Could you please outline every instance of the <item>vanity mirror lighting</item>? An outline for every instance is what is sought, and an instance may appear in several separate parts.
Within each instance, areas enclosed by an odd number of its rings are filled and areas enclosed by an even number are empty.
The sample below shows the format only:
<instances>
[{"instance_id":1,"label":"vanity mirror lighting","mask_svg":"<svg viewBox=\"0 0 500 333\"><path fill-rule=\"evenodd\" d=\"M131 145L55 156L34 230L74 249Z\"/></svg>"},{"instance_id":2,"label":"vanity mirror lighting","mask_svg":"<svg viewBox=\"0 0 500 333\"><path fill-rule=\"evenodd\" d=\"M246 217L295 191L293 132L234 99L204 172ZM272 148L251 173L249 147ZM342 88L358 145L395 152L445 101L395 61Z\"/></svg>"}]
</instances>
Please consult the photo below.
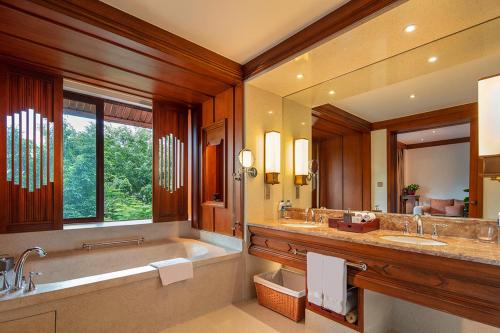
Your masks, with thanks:
<instances>
[{"instance_id":1,"label":"vanity mirror lighting","mask_svg":"<svg viewBox=\"0 0 500 333\"><path fill-rule=\"evenodd\" d=\"M294 185L299 186L307 185L307 181L309 174L308 166L309 154L309 140L304 138L294 140Z\"/></svg>"},{"instance_id":2,"label":"vanity mirror lighting","mask_svg":"<svg viewBox=\"0 0 500 333\"><path fill-rule=\"evenodd\" d=\"M265 132L265 183L270 185L279 184L279 179L281 160L281 134L276 131Z\"/></svg>"},{"instance_id":3,"label":"vanity mirror lighting","mask_svg":"<svg viewBox=\"0 0 500 333\"><path fill-rule=\"evenodd\" d=\"M484 171L483 175L494 180L500 181L500 133L498 130L498 124L500 124L500 75L494 76L483 79L478 81L478 115L479 137L479 156L484 157Z\"/></svg>"}]
</instances>

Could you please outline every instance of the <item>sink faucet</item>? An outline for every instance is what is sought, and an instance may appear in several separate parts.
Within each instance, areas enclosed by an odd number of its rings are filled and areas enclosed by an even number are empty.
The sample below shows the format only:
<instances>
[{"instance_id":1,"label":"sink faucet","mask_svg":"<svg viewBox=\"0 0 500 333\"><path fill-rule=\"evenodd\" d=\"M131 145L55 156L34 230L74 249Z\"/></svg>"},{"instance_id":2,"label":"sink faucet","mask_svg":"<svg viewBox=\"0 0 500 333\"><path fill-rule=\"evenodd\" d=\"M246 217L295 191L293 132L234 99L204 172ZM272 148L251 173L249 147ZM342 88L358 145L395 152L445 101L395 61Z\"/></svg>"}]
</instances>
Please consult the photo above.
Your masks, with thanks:
<instances>
[{"instance_id":1,"label":"sink faucet","mask_svg":"<svg viewBox=\"0 0 500 333\"><path fill-rule=\"evenodd\" d=\"M422 221L421 216L420 214L415 214L413 217L413 219L416 223L416 231L418 236L424 236L423 225Z\"/></svg>"},{"instance_id":2,"label":"sink faucet","mask_svg":"<svg viewBox=\"0 0 500 333\"><path fill-rule=\"evenodd\" d=\"M37 253L39 257L43 257L47 254L43 248L39 247L32 247L34 248L30 248L23 252L23 253L20 257L16 263L14 267L15 276L14 285L11 289L15 291L22 289L23 287L24 269L24 265L28 257L33 253Z\"/></svg>"}]
</instances>

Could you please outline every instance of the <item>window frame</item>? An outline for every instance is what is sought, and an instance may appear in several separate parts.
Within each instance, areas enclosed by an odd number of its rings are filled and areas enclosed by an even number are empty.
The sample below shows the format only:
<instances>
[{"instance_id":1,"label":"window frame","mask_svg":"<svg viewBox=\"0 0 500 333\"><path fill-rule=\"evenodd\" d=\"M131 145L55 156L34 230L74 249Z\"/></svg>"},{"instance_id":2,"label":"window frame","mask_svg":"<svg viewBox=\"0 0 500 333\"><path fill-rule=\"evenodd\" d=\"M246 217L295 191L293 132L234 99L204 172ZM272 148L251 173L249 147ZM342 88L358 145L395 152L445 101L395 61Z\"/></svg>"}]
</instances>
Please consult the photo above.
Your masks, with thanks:
<instances>
[{"instance_id":1,"label":"window frame","mask_svg":"<svg viewBox=\"0 0 500 333\"><path fill-rule=\"evenodd\" d=\"M98 223L105 222L104 217L104 203L105 199L104 190L104 124L105 120L104 109L104 104L107 103L118 105L122 105L144 111L153 112L153 110L139 107L140 106L132 105L126 103L114 101L99 97L92 96L65 90L63 93L63 99L69 99L80 102L96 105L96 217L72 218L65 219L63 215L63 224L88 223ZM63 179L62 190L64 196L64 181ZM151 177L153 182L153 171ZM62 207L64 210L64 199ZM116 223L120 221L112 221Z\"/></svg>"},{"instance_id":2,"label":"window frame","mask_svg":"<svg viewBox=\"0 0 500 333\"><path fill-rule=\"evenodd\" d=\"M93 223L104 222L104 103L104 99L69 91L63 91L63 99L69 99L80 102L96 105L96 217L74 218L65 219L63 215L63 224L84 223ZM64 196L64 178L62 186ZM64 167L64 155L63 157L63 169ZM63 199L63 211L64 209L64 197Z\"/></svg>"}]
</instances>

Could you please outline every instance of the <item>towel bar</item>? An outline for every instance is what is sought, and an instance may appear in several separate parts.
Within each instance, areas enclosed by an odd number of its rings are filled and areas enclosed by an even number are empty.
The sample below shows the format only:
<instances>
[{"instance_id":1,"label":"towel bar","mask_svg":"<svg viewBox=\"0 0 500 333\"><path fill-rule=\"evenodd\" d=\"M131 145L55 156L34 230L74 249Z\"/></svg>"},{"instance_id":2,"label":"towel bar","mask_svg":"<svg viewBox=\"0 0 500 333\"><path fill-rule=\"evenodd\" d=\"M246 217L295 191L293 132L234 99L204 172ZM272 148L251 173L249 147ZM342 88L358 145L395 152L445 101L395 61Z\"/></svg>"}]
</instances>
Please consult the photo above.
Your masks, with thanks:
<instances>
[{"instance_id":1,"label":"towel bar","mask_svg":"<svg viewBox=\"0 0 500 333\"><path fill-rule=\"evenodd\" d=\"M114 246L119 245L123 245L131 243L135 243L137 245L142 245L145 241L144 237L137 237L139 238L130 239L118 240L106 241L94 243L83 243L82 246L83 249L91 250L97 247Z\"/></svg>"},{"instance_id":2,"label":"towel bar","mask_svg":"<svg viewBox=\"0 0 500 333\"><path fill-rule=\"evenodd\" d=\"M358 263L356 263L346 262L346 265L350 267L356 268L362 271L366 271L368 268L367 264L362 262ZM296 255L307 256L307 251L302 251L295 249L293 249L292 254Z\"/></svg>"}]
</instances>

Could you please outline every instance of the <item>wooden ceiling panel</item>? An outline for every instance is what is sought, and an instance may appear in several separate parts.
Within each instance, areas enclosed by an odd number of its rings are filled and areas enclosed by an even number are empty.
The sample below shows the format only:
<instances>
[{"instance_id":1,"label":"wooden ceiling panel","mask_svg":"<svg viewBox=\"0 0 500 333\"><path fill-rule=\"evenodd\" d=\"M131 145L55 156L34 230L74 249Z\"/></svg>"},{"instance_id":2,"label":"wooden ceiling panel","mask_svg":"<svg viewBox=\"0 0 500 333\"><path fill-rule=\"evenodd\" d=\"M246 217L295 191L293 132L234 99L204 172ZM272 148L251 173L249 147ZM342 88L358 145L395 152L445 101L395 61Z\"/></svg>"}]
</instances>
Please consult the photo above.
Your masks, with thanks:
<instances>
[{"instance_id":1,"label":"wooden ceiling panel","mask_svg":"<svg viewBox=\"0 0 500 333\"><path fill-rule=\"evenodd\" d=\"M85 77L93 79L95 81L123 87L126 89L137 90L154 95L160 96L166 99L188 103L200 103L210 98L210 96L182 87L162 82L100 63L39 45L7 35L0 33L0 54L13 58L28 62L37 66L41 66L52 69L67 77L64 73L71 73L78 77Z\"/></svg>"}]
</instances>

